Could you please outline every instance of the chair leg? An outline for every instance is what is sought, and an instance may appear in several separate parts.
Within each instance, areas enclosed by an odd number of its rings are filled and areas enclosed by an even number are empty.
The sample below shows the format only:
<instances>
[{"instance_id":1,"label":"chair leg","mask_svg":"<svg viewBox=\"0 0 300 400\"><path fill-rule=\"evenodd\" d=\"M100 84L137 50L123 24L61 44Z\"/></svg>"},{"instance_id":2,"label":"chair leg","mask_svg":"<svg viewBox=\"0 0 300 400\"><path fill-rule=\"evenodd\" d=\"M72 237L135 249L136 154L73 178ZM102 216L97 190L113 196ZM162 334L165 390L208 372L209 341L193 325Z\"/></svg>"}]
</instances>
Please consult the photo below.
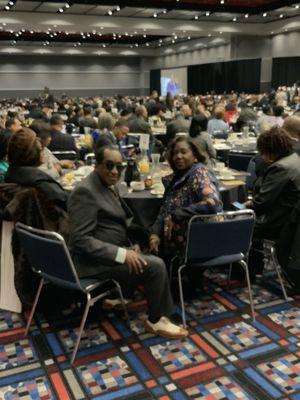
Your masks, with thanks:
<instances>
[{"instance_id":1,"label":"chair leg","mask_svg":"<svg viewBox=\"0 0 300 400\"><path fill-rule=\"evenodd\" d=\"M252 316L253 321L255 321L255 313L253 300L250 279L248 265L244 260L242 260L239 262L242 267L243 267L245 271L247 284L248 288L248 292L250 304Z\"/></svg>"},{"instance_id":2,"label":"chair leg","mask_svg":"<svg viewBox=\"0 0 300 400\"><path fill-rule=\"evenodd\" d=\"M119 294L119 296L121 300L123 311L129 328L131 328L130 320L126 305L124 299L123 293L120 284L118 282L112 279L112 281L116 287Z\"/></svg>"},{"instance_id":3,"label":"chair leg","mask_svg":"<svg viewBox=\"0 0 300 400\"><path fill-rule=\"evenodd\" d=\"M30 314L26 327L24 335L26 337L28 334L29 329L37 306L41 291L44 284L44 280L43 277L40 281L36 295L34 301Z\"/></svg>"},{"instance_id":4,"label":"chair leg","mask_svg":"<svg viewBox=\"0 0 300 400\"><path fill-rule=\"evenodd\" d=\"M91 297L89 293L87 295L87 301L83 315L78 333L76 342L72 353L71 360L71 365L74 362L77 352L81 338L84 326L86 321L90 306Z\"/></svg>"},{"instance_id":5,"label":"chair leg","mask_svg":"<svg viewBox=\"0 0 300 400\"><path fill-rule=\"evenodd\" d=\"M182 314L183 327L186 329L186 320L185 309L184 300L183 289L182 285L181 272L186 266L187 265L183 265L179 267L178 272L178 279L179 289L180 299Z\"/></svg>"},{"instance_id":6,"label":"chair leg","mask_svg":"<svg viewBox=\"0 0 300 400\"><path fill-rule=\"evenodd\" d=\"M230 265L227 278L227 289L229 288L229 284L231 279L232 269L232 264L230 264Z\"/></svg>"},{"instance_id":7,"label":"chair leg","mask_svg":"<svg viewBox=\"0 0 300 400\"><path fill-rule=\"evenodd\" d=\"M175 259L179 256L174 256L171 260L169 274L169 281L171 285L173 274L173 268Z\"/></svg>"},{"instance_id":8,"label":"chair leg","mask_svg":"<svg viewBox=\"0 0 300 400\"><path fill-rule=\"evenodd\" d=\"M276 256L274 247L271 247L271 255L274 266L280 283L284 298L287 301L289 301L284 284L281 273L280 268L281 268L279 264Z\"/></svg>"}]
</instances>

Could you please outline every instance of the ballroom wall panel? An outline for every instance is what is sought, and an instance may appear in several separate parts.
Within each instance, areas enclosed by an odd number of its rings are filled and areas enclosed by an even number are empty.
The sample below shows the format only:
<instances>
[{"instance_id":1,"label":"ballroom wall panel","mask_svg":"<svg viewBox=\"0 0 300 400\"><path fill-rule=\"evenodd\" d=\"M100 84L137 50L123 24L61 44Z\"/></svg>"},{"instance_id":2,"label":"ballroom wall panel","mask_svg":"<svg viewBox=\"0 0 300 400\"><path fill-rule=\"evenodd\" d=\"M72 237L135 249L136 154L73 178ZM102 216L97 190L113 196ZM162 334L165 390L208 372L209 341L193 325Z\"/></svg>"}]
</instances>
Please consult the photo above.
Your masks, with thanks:
<instances>
[{"instance_id":1,"label":"ballroom wall panel","mask_svg":"<svg viewBox=\"0 0 300 400\"><path fill-rule=\"evenodd\" d=\"M300 82L300 57L287 57L283 58L273 58L272 77L272 87L276 88L281 85L291 85L296 82Z\"/></svg>"},{"instance_id":2,"label":"ballroom wall panel","mask_svg":"<svg viewBox=\"0 0 300 400\"><path fill-rule=\"evenodd\" d=\"M40 92L45 85L49 87L53 93L67 92L71 94L79 95L100 94L108 95L117 93L134 94L140 94L140 57L134 57L123 58L113 57L110 58L88 57L35 56L30 57L26 56L1 56L0 73L0 96L5 97L9 95L16 96L32 95Z\"/></svg>"}]
</instances>

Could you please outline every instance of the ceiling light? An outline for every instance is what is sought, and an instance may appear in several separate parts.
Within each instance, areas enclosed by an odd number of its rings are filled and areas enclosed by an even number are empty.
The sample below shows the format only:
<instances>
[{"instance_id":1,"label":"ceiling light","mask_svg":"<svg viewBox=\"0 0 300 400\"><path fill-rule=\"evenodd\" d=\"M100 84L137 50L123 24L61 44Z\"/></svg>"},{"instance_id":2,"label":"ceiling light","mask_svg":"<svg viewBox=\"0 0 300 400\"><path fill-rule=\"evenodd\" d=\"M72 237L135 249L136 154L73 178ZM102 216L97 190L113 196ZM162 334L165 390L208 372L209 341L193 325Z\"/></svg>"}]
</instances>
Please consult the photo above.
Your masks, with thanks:
<instances>
[{"instance_id":1,"label":"ceiling light","mask_svg":"<svg viewBox=\"0 0 300 400\"><path fill-rule=\"evenodd\" d=\"M166 15L167 11L165 8L162 12L163 12L164 15L165 13Z\"/></svg>"},{"instance_id":2,"label":"ceiling light","mask_svg":"<svg viewBox=\"0 0 300 400\"><path fill-rule=\"evenodd\" d=\"M218 33L223 34L223 32L221 31Z\"/></svg>"},{"instance_id":3,"label":"ceiling light","mask_svg":"<svg viewBox=\"0 0 300 400\"><path fill-rule=\"evenodd\" d=\"M118 12L121 10L120 6L117 6L116 9L117 13Z\"/></svg>"},{"instance_id":4,"label":"ceiling light","mask_svg":"<svg viewBox=\"0 0 300 400\"><path fill-rule=\"evenodd\" d=\"M63 8L59 8L58 11L59 13L63 13L64 12Z\"/></svg>"},{"instance_id":5,"label":"ceiling light","mask_svg":"<svg viewBox=\"0 0 300 400\"><path fill-rule=\"evenodd\" d=\"M282 14L280 14L279 18L283 18L285 16Z\"/></svg>"},{"instance_id":6,"label":"ceiling light","mask_svg":"<svg viewBox=\"0 0 300 400\"><path fill-rule=\"evenodd\" d=\"M67 2L65 5L66 10L67 9L71 7L70 6Z\"/></svg>"},{"instance_id":7,"label":"ceiling light","mask_svg":"<svg viewBox=\"0 0 300 400\"><path fill-rule=\"evenodd\" d=\"M265 13L267 12L263 13L263 17L267 17L267 13Z\"/></svg>"},{"instance_id":8,"label":"ceiling light","mask_svg":"<svg viewBox=\"0 0 300 400\"><path fill-rule=\"evenodd\" d=\"M146 46L149 47L149 43L146 43Z\"/></svg>"},{"instance_id":9,"label":"ceiling light","mask_svg":"<svg viewBox=\"0 0 300 400\"><path fill-rule=\"evenodd\" d=\"M158 14L157 16L157 13L154 13L153 16L155 18L157 18Z\"/></svg>"},{"instance_id":10,"label":"ceiling light","mask_svg":"<svg viewBox=\"0 0 300 400\"><path fill-rule=\"evenodd\" d=\"M224 4L225 2L225 0L220 0L220 4Z\"/></svg>"},{"instance_id":11,"label":"ceiling light","mask_svg":"<svg viewBox=\"0 0 300 400\"><path fill-rule=\"evenodd\" d=\"M207 17L210 16L210 12L208 10L205 14Z\"/></svg>"},{"instance_id":12,"label":"ceiling light","mask_svg":"<svg viewBox=\"0 0 300 400\"><path fill-rule=\"evenodd\" d=\"M200 19L198 18L200 17L196 15L194 18L196 20Z\"/></svg>"},{"instance_id":13,"label":"ceiling light","mask_svg":"<svg viewBox=\"0 0 300 400\"><path fill-rule=\"evenodd\" d=\"M14 3L13 1L9 1L8 3L11 7L12 5L13 7Z\"/></svg>"},{"instance_id":14,"label":"ceiling light","mask_svg":"<svg viewBox=\"0 0 300 400\"><path fill-rule=\"evenodd\" d=\"M248 18L249 16L249 14L245 14L245 16L243 17Z\"/></svg>"},{"instance_id":15,"label":"ceiling light","mask_svg":"<svg viewBox=\"0 0 300 400\"><path fill-rule=\"evenodd\" d=\"M175 42L175 40L172 40L173 45Z\"/></svg>"},{"instance_id":16,"label":"ceiling light","mask_svg":"<svg viewBox=\"0 0 300 400\"><path fill-rule=\"evenodd\" d=\"M108 10L108 15L112 16L111 15L114 13L110 10Z\"/></svg>"},{"instance_id":17,"label":"ceiling light","mask_svg":"<svg viewBox=\"0 0 300 400\"><path fill-rule=\"evenodd\" d=\"M190 40L191 38L192 37L188 36L187 39Z\"/></svg>"},{"instance_id":18,"label":"ceiling light","mask_svg":"<svg viewBox=\"0 0 300 400\"><path fill-rule=\"evenodd\" d=\"M6 5L4 8L6 9L4 10L8 10L6 11L10 10L10 6Z\"/></svg>"},{"instance_id":19,"label":"ceiling light","mask_svg":"<svg viewBox=\"0 0 300 400\"><path fill-rule=\"evenodd\" d=\"M179 38L178 37L176 34L174 37L175 40Z\"/></svg>"},{"instance_id":20,"label":"ceiling light","mask_svg":"<svg viewBox=\"0 0 300 400\"><path fill-rule=\"evenodd\" d=\"M297 6L296 4L295 9L299 9L300 6L298 4Z\"/></svg>"},{"instance_id":21,"label":"ceiling light","mask_svg":"<svg viewBox=\"0 0 300 400\"><path fill-rule=\"evenodd\" d=\"M33 34L35 32L32 30L30 30L30 34Z\"/></svg>"},{"instance_id":22,"label":"ceiling light","mask_svg":"<svg viewBox=\"0 0 300 400\"><path fill-rule=\"evenodd\" d=\"M236 22L237 21L237 17L234 17L233 20L233 22Z\"/></svg>"},{"instance_id":23,"label":"ceiling light","mask_svg":"<svg viewBox=\"0 0 300 400\"><path fill-rule=\"evenodd\" d=\"M103 44L102 47L105 48L106 48L106 44Z\"/></svg>"}]
</instances>

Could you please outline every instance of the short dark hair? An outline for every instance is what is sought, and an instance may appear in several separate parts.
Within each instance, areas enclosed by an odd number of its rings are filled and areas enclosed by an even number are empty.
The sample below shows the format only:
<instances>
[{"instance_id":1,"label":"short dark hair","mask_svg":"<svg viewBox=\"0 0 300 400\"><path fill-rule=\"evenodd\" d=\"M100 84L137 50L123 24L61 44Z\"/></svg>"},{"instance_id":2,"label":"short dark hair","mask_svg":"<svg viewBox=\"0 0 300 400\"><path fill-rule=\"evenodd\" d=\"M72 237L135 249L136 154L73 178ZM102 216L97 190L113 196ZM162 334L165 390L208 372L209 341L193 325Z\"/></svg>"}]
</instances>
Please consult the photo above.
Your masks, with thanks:
<instances>
[{"instance_id":1,"label":"short dark hair","mask_svg":"<svg viewBox=\"0 0 300 400\"><path fill-rule=\"evenodd\" d=\"M284 112L284 108L281 106L274 106L273 108L273 112L275 117L278 117L282 116Z\"/></svg>"},{"instance_id":2,"label":"short dark hair","mask_svg":"<svg viewBox=\"0 0 300 400\"><path fill-rule=\"evenodd\" d=\"M133 113L133 112L132 108L125 108L127 109L123 109L120 113L120 116L124 116L123 117Z\"/></svg>"},{"instance_id":3,"label":"short dark hair","mask_svg":"<svg viewBox=\"0 0 300 400\"><path fill-rule=\"evenodd\" d=\"M8 132L2 131L4 132L0 132L0 160L3 160L4 158L7 154L8 141L9 141L11 134Z\"/></svg>"},{"instance_id":4,"label":"short dark hair","mask_svg":"<svg viewBox=\"0 0 300 400\"><path fill-rule=\"evenodd\" d=\"M208 120L206 116L204 114L200 113L196 115L192 118L192 119L189 131L191 137L195 137L202 132L207 130Z\"/></svg>"},{"instance_id":5,"label":"short dark hair","mask_svg":"<svg viewBox=\"0 0 300 400\"><path fill-rule=\"evenodd\" d=\"M84 106L83 109L83 113L84 115L88 115L92 113L92 108L89 106Z\"/></svg>"},{"instance_id":6,"label":"short dark hair","mask_svg":"<svg viewBox=\"0 0 300 400\"><path fill-rule=\"evenodd\" d=\"M11 126L15 124L15 118L12 117L12 118L7 119L5 123L5 127L6 129L10 129Z\"/></svg>"},{"instance_id":7,"label":"short dark hair","mask_svg":"<svg viewBox=\"0 0 300 400\"><path fill-rule=\"evenodd\" d=\"M275 156L277 160L289 155L293 149L294 142L292 138L286 130L277 126L274 126L269 130L261 134L258 138L257 144L257 148L260 154L270 156L270 155Z\"/></svg>"},{"instance_id":8,"label":"short dark hair","mask_svg":"<svg viewBox=\"0 0 300 400\"><path fill-rule=\"evenodd\" d=\"M205 164L206 160L206 156L204 154L198 146L194 141L193 139L185 136L179 136L174 139L170 144L168 150L168 155L167 157L170 165L174 172L175 170L176 172L176 168L173 161L174 150L176 145L181 142L183 142L187 143L191 150L194 156L197 160L197 161Z\"/></svg>"},{"instance_id":9,"label":"short dark hair","mask_svg":"<svg viewBox=\"0 0 300 400\"><path fill-rule=\"evenodd\" d=\"M50 125L56 125L62 122L64 122L60 114L53 114L51 118L50 119Z\"/></svg>"},{"instance_id":10,"label":"short dark hair","mask_svg":"<svg viewBox=\"0 0 300 400\"><path fill-rule=\"evenodd\" d=\"M98 165L102 163L104 159L104 156L105 150L118 151L119 151L118 147L114 145L110 144L105 144L107 145L96 147L95 151L95 155L96 165Z\"/></svg>"},{"instance_id":11,"label":"short dark hair","mask_svg":"<svg viewBox=\"0 0 300 400\"><path fill-rule=\"evenodd\" d=\"M51 129L50 125L42 120L34 120L30 126L30 130L31 128L41 140L43 144L45 143L47 139L51 136Z\"/></svg>"}]
</instances>

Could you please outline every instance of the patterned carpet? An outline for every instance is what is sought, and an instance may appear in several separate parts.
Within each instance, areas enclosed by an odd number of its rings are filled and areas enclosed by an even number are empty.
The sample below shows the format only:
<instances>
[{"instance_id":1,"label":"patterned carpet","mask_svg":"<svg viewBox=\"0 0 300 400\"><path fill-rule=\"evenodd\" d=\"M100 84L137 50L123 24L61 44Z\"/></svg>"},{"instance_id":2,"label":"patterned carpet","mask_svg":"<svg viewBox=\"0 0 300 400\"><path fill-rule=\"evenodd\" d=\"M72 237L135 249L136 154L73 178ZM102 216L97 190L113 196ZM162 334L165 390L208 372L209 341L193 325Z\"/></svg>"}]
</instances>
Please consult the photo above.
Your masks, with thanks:
<instances>
[{"instance_id":1,"label":"patterned carpet","mask_svg":"<svg viewBox=\"0 0 300 400\"><path fill-rule=\"evenodd\" d=\"M50 321L41 317L36 319L28 339L24 339L24 321L17 315L0 310L0 399L15 400L39 399L46 400L51 399L74 400L94 398L103 400L122 399L142 400L153 399L167 400L194 399L218 400L227 399L259 400L282 399L300 400L300 309L296 299L286 303L279 292L267 289L261 285L255 285L253 289L257 313L256 323L250 318L246 288L233 284L231 290L225 289L225 276L219 273L209 275L207 294L196 300L190 301L187 306L190 335L185 341L170 341L144 333L142 320L145 316L143 302L138 303L132 316L133 332L128 329L118 313L104 314L99 307L99 318L91 320L87 324L75 365L70 367L69 354L73 347L79 320L76 312L68 310Z\"/></svg>"}]
</instances>

